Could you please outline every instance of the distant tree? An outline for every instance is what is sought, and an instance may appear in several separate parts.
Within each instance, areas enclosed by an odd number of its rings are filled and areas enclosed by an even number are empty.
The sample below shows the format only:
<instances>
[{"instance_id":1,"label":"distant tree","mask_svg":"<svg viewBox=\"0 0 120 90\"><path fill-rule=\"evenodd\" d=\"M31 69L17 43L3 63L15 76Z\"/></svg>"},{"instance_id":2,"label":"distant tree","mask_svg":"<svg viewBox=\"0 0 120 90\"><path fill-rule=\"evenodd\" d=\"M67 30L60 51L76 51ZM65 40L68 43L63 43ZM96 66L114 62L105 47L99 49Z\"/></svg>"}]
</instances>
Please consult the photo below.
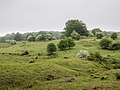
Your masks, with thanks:
<instances>
[{"instance_id":1,"label":"distant tree","mask_svg":"<svg viewBox=\"0 0 120 90\"><path fill-rule=\"evenodd\" d=\"M64 39L62 40L58 43L58 48L62 51L66 50L66 49L68 46L68 44L66 40Z\"/></svg>"},{"instance_id":2,"label":"distant tree","mask_svg":"<svg viewBox=\"0 0 120 90\"><path fill-rule=\"evenodd\" d=\"M96 35L97 39L102 39L103 35L103 33L101 32L96 32Z\"/></svg>"},{"instance_id":3,"label":"distant tree","mask_svg":"<svg viewBox=\"0 0 120 90\"><path fill-rule=\"evenodd\" d=\"M114 31L111 35L111 37L114 41L118 36L116 32L115 32Z\"/></svg>"},{"instance_id":4,"label":"distant tree","mask_svg":"<svg viewBox=\"0 0 120 90\"><path fill-rule=\"evenodd\" d=\"M4 43L5 41L5 37L0 37L0 43Z\"/></svg>"},{"instance_id":5,"label":"distant tree","mask_svg":"<svg viewBox=\"0 0 120 90\"><path fill-rule=\"evenodd\" d=\"M52 34L46 34L46 39L48 40L52 40L53 38Z\"/></svg>"},{"instance_id":6,"label":"distant tree","mask_svg":"<svg viewBox=\"0 0 120 90\"><path fill-rule=\"evenodd\" d=\"M70 48L75 46L75 43L73 39L69 38L66 39L67 42L67 46L70 50Z\"/></svg>"},{"instance_id":7,"label":"distant tree","mask_svg":"<svg viewBox=\"0 0 120 90\"><path fill-rule=\"evenodd\" d=\"M47 38L45 34L41 34L36 37L36 41L46 41Z\"/></svg>"},{"instance_id":8,"label":"distant tree","mask_svg":"<svg viewBox=\"0 0 120 90\"><path fill-rule=\"evenodd\" d=\"M18 41L22 41L23 40L22 33L21 35L18 31L14 36L14 40Z\"/></svg>"},{"instance_id":9,"label":"distant tree","mask_svg":"<svg viewBox=\"0 0 120 90\"><path fill-rule=\"evenodd\" d=\"M72 39L77 40L81 39L80 38L80 34L79 34L74 30L71 34Z\"/></svg>"},{"instance_id":10,"label":"distant tree","mask_svg":"<svg viewBox=\"0 0 120 90\"><path fill-rule=\"evenodd\" d=\"M34 42L35 41L35 37L31 35L29 37L28 35L27 41L32 42L33 41Z\"/></svg>"},{"instance_id":11,"label":"distant tree","mask_svg":"<svg viewBox=\"0 0 120 90\"><path fill-rule=\"evenodd\" d=\"M71 36L71 34L74 30L82 36L88 36L89 34L89 32L86 27L86 24L81 21L77 20L68 20L65 24L65 29L64 27L65 33L65 34L67 37Z\"/></svg>"},{"instance_id":12,"label":"distant tree","mask_svg":"<svg viewBox=\"0 0 120 90\"><path fill-rule=\"evenodd\" d=\"M49 43L47 47L47 52L51 55L55 52L57 51L56 45L53 43Z\"/></svg>"},{"instance_id":13,"label":"distant tree","mask_svg":"<svg viewBox=\"0 0 120 90\"><path fill-rule=\"evenodd\" d=\"M99 29L101 28L96 28L92 29L92 32L94 35L95 36L97 32L101 32L103 31Z\"/></svg>"},{"instance_id":14,"label":"distant tree","mask_svg":"<svg viewBox=\"0 0 120 90\"><path fill-rule=\"evenodd\" d=\"M109 49L109 48L112 43L112 41L110 40L111 39L105 38L101 40L99 44L101 47L101 48L105 49Z\"/></svg>"}]
</instances>

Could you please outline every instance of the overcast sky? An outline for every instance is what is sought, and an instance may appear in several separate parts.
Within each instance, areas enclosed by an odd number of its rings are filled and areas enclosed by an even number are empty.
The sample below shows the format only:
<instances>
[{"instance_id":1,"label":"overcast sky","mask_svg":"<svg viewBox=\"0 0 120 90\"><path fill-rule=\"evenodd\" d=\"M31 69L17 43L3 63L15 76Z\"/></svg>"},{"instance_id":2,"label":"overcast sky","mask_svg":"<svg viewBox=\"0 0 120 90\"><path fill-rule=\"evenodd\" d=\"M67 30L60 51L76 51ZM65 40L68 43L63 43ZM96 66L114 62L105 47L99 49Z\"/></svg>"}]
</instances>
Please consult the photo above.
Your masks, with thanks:
<instances>
[{"instance_id":1,"label":"overcast sky","mask_svg":"<svg viewBox=\"0 0 120 90\"><path fill-rule=\"evenodd\" d=\"M70 19L77 19L81 20L85 23L86 23L88 29L92 29L93 28L98 27L104 30L111 30L120 31L120 0L0 0L0 35L5 35L6 33L19 32L27 32L43 30L62 30L64 27L65 22Z\"/></svg>"}]
</instances>

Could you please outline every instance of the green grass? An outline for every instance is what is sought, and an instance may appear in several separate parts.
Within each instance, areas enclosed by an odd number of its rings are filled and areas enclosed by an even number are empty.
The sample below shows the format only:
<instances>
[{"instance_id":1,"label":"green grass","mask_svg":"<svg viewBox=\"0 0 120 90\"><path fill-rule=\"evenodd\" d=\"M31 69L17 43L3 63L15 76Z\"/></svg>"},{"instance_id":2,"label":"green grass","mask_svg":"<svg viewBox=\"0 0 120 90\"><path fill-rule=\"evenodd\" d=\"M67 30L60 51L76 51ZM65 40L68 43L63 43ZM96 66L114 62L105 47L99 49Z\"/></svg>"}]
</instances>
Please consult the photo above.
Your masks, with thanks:
<instances>
[{"instance_id":1,"label":"green grass","mask_svg":"<svg viewBox=\"0 0 120 90\"><path fill-rule=\"evenodd\" d=\"M52 42L56 44L57 45L59 41L59 40L52 41L46 42L29 42L25 43L19 42L15 45L4 44L0 44L0 90L95 90L93 89L100 90L119 90L120 88L120 81L116 79L115 74L118 73L120 74L120 69L115 69L111 68L110 70L106 68L105 67L104 65L97 62L91 61L89 61L85 59L80 59L75 57L77 53L81 50L86 50L90 52L100 52L100 54L104 57L108 57L108 54L111 58L114 58L118 63L119 65L120 57L120 50L114 51L106 50L102 50L99 45L99 40L94 40L94 38L90 38L92 39L83 39L79 41L76 41L76 46L70 50L62 51L57 50L57 54L55 58L51 58L50 56L47 56L46 48L48 44L48 43ZM29 54L28 56L21 56L21 53L26 50L30 53ZM68 56L68 59L63 58ZM119 39L115 41L120 41ZM37 57L39 59L34 59ZM37 54L39 53L40 55Z\"/></svg>"}]
</instances>

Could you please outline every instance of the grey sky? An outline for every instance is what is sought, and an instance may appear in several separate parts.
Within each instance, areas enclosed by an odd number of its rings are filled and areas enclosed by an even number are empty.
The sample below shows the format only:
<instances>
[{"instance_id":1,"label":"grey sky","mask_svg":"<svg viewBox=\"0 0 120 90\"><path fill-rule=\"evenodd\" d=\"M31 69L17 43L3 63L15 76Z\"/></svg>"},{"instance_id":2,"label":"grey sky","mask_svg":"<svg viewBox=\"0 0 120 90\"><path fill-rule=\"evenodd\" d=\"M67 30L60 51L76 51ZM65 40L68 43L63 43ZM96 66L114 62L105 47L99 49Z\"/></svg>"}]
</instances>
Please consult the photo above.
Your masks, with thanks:
<instances>
[{"instance_id":1,"label":"grey sky","mask_svg":"<svg viewBox=\"0 0 120 90\"><path fill-rule=\"evenodd\" d=\"M120 0L0 0L0 35L3 35L7 33L16 32L26 32L44 30L48 29L49 30L60 30L64 28L64 25L67 20L72 19L79 19L86 23L88 28L91 29L97 27L99 27L104 30L114 30L119 31L120 29Z\"/></svg>"}]
</instances>

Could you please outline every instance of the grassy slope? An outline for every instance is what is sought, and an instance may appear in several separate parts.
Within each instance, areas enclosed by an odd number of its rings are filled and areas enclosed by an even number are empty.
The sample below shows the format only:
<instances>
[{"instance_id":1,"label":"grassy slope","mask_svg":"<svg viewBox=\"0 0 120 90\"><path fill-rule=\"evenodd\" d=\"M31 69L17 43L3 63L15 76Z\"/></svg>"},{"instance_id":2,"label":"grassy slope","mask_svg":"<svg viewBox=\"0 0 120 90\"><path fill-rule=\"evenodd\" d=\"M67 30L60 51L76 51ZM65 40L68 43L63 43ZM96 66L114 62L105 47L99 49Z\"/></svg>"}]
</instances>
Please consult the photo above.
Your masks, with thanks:
<instances>
[{"instance_id":1,"label":"grassy slope","mask_svg":"<svg viewBox=\"0 0 120 90\"><path fill-rule=\"evenodd\" d=\"M99 40L95 41L93 40L95 39L84 39L79 41L78 42L77 40L76 45L73 49L65 51L57 51L57 58L49 58L46 54L46 47L49 42L25 43L27 44L20 43L11 46L7 44L1 44L0 47L0 89L3 90L8 90L6 89L15 90L19 89L40 90L87 90L91 90L95 89L100 90L102 89L107 90L118 90L120 87L120 82L116 80L115 76L115 72L120 73L120 69L114 69L108 70L105 68L100 64L96 62L88 61L83 59L75 58L75 56L79 51L80 50L86 50L92 52L94 52L99 51L102 56L106 56L109 55L119 60L120 56L120 54L119 56L120 51L101 50L98 44ZM31 56L27 56L13 55L16 54L21 54L24 50L28 50L29 51ZM108 78L105 80L100 80L103 76ZM56 44L60 41L50 41ZM41 56L37 56L39 52ZM68 57L68 59L64 59L64 57ZM30 61L34 61L34 63L30 63ZM7 54L2 54L2 53L6 53ZM34 58L38 57L38 59ZM13 54L11 55L8 54Z\"/></svg>"}]
</instances>

